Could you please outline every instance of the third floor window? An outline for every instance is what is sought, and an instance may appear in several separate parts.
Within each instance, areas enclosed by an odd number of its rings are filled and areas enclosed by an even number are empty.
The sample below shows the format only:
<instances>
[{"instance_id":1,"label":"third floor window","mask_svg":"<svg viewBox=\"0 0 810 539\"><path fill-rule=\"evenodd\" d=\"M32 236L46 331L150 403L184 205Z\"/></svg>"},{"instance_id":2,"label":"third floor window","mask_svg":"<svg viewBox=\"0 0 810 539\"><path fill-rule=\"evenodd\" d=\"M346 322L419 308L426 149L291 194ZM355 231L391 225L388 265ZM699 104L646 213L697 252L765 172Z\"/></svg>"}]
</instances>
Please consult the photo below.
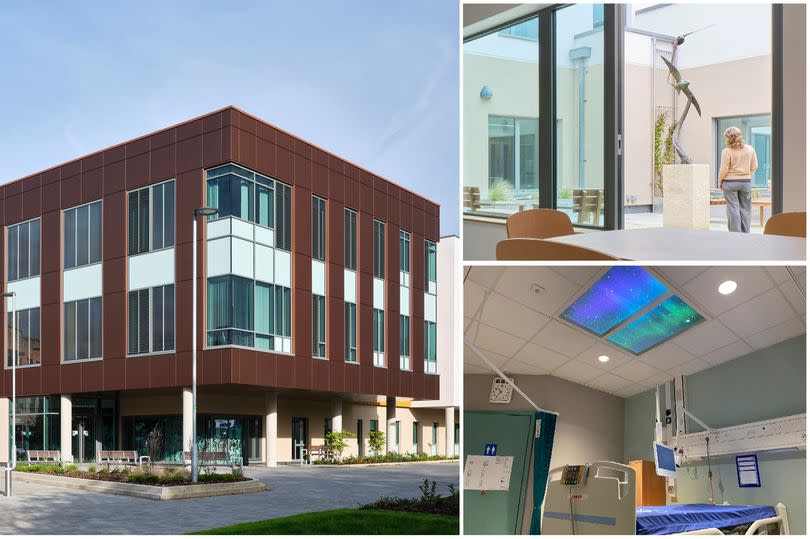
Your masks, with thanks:
<instances>
[{"instance_id":1,"label":"third floor window","mask_svg":"<svg viewBox=\"0 0 810 539\"><path fill-rule=\"evenodd\" d=\"M128 255L135 255L174 246L175 238L175 186L173 180L129 192L128 197L129 226Z\"/></svg>"},{"instance_id":2,"label":"third floor window","mask_svg":"<svg viewBox=\"0 0 810 539\"><path fill-rule=\"evenodd\" d=\"M101 200L93 203L66 210L63 215L63 251L64 269L68 269L97 263L101 261L102 215L102 205Z\"/></svg>"},{"instance_id":3,"label":"third floor window","mask_svg":"<svg viewBox=\"0 0 810 539\"><path fill-rule=\"evenodd\" d=\"M326 251L326 201L313 195L312 200L312 258L318 260L325 261Z\"/></svg>"},{"instance_id":4,"label":"third floor window","mask_svg":"<svg viewBox=\"0 0 810 539\"><path fill-rule=\"evenodd\" d=\"M11 281L38 276L40 272L40 219L35 219L30 221L7 227L7 280Z\"/></svg>"}]
</instances>

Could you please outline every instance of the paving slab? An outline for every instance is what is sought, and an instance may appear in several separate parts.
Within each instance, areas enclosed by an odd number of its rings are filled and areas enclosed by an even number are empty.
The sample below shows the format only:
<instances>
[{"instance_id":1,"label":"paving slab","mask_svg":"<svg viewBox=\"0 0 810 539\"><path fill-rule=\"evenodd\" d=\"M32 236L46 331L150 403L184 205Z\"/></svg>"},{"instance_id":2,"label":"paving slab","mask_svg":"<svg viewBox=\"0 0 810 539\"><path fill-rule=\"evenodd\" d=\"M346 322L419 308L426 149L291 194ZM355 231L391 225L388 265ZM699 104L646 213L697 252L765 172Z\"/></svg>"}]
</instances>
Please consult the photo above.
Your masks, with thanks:
<instances>
[{"instance_id":1,"label":"paving slab","mask_svg":"<svg viewBox=\"0 0 810 539\"><path fill-rule=\"evenodd\" d=\"M358 467L280 466L276 468L246 468L246 475L264 483L269 488L265 492L197 499L161 501L66 489L15 481L14 497L0 497L0 534L175 534L314 511L341 508L353 508L385 496L415 497L419 495L419 486L424 478L435 480L440 491L446 493L448 484L459 485L459 463L409 463L386 466Z\"/></svg>"}]
</instances>

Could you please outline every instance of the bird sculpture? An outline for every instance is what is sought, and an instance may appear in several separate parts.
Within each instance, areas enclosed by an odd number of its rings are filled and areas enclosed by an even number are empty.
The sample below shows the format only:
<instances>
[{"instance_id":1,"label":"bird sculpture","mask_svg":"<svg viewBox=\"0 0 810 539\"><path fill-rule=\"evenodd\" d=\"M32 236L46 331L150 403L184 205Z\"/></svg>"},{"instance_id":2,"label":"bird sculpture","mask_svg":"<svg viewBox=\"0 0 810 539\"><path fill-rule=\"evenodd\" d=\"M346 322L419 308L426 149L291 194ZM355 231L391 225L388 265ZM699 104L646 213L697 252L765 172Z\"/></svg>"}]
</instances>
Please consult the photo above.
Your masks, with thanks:
<instances>
[{"instance_id":1,"label":"bird sculpture","mask_svg":"<svg viewBox=\"0 0 810 539\"><path fill-rule=\"evenodd\" d=\"M689 87L690 82L684 78L678 69L665 57L661 56L662 59L667 66L670 74L675 82L671 84L679 94L683 94L687 100L686 105L677 123L677 126L672 138L674 148L680 159L681 163L685 164L689 164L693 162L691 158L683 149L679 142L680 132L686 117L693 104L699 116L702 116L700 107L693 93Z\"/></svg>"}]
</instances>

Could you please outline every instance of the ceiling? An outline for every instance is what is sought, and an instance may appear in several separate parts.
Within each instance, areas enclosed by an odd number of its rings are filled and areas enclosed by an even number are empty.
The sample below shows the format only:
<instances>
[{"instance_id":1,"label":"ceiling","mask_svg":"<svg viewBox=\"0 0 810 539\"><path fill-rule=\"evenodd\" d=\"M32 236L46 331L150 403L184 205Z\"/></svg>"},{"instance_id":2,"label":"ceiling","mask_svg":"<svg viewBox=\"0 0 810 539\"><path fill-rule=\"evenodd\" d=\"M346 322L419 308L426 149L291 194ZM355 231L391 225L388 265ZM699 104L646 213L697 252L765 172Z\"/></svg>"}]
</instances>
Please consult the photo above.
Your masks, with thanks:
<instances>
[{"instance_id":1,"label":"ceiling","mask_svg":"<svg viewBox=\"0 0 810 539\"><path fill-rule=\"evenodd\" d=\"M587 266L503 267L474 266L465 268L464 296L465 340L469 340L506 374L551 375L622 397L628 397L654 387L680 374L691 374L805 333L806 321L805 305L806 271L804 267L791 267L802 289L792 279L786 267L673 266L648 268L677 294L701 311L706 321L639 356L632 355L587 332L561 320L559 314L605 272L607 268ZM493 374L492 370L465 346L464 374ZM719 283L732 279L739 284L735 293L725 296L717 291ZM611 359L605 364L596 360L601 354Z\"/></svg>"}]
</instances>

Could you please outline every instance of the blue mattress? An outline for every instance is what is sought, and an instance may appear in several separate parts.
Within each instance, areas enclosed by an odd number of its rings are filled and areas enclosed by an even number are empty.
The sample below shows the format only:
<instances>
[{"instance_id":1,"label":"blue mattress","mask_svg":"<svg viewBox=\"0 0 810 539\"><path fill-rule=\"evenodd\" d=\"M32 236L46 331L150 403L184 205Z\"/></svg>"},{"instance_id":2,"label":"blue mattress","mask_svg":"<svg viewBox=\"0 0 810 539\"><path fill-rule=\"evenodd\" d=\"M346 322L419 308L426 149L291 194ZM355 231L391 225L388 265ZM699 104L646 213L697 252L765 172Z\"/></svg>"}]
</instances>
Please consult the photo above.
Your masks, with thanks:
<instances>
[{"instance_id":1,"label":"blue mattress","mask_svg":"<svg viewBox=\"0 0 810 539\"><path fill-rule=\"evenodd\" d=\"M703 504L677 504L666 506L645 506L636 508L636 535L653 535L670 534L709 528L720 528L750 523L756 520L776 516L774 508L769 506L722 506Z\"/></svg>"}]
</instances>

